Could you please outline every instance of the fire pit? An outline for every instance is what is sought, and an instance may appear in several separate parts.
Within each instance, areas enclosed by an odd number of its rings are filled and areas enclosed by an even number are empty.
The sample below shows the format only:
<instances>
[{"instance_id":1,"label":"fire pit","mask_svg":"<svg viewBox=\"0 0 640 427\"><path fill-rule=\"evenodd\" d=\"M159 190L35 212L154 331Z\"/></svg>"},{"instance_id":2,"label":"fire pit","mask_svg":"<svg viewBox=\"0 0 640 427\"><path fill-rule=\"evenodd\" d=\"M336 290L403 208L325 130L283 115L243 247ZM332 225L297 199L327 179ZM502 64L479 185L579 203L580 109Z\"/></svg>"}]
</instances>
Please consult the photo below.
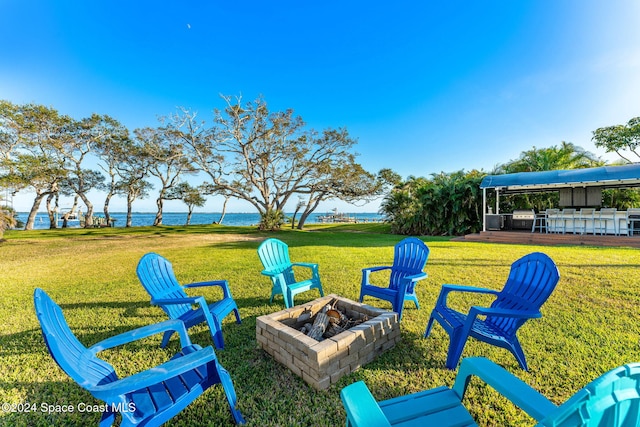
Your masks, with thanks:
<instances>
[{"instance_id":1,"label":"fire pit","mask_svg":"<svg viewBox=\"0 0 640 427\"><path fill-rule=\"evenodd\" d=\"M372 361L375 357L394 346L400 339L400 331L397 319L397 313L379 309L332 294L307 303L268 315L257 317L256 334L258 345L278 361L287 367L309 384L319 390L325 389L345 375ZM313 323L315 318L327 305L343 314L346 318L344 325L350 328L331 336L330 332L317 340L305 334L305 324ZM312 318L308 319L307 313L312 313Z\"/></svg>"}]
</instances>

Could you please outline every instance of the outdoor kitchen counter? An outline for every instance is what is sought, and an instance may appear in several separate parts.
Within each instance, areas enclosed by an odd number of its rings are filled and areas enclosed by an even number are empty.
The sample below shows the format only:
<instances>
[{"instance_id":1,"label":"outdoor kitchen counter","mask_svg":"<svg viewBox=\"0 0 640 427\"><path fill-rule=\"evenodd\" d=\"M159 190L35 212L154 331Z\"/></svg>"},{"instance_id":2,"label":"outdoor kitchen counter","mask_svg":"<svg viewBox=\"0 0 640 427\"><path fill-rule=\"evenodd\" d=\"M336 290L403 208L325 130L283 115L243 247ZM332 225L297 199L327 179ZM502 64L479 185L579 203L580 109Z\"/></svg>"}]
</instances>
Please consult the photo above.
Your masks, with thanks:
<instances>
[{"instance_id":1,"label":"outdoor kitchen counter","mask_svg":"<svg viewBox=\"0 0 640 427\"><path fill-rule=\"evenodd\" d=\"M563 215L561 211L557 214L547 216L546 219L547 232L554 233L574 233L595 234L628 235L630 230L629 215L633 215L637 209L627 211L618 211L613 214L604 214L601 216L599 211L596 211L593 217L586 218L582 218L578 210L572 215ZM640 219L635 226L636 230L640 230Z\"/></svg>"}]
</instances>

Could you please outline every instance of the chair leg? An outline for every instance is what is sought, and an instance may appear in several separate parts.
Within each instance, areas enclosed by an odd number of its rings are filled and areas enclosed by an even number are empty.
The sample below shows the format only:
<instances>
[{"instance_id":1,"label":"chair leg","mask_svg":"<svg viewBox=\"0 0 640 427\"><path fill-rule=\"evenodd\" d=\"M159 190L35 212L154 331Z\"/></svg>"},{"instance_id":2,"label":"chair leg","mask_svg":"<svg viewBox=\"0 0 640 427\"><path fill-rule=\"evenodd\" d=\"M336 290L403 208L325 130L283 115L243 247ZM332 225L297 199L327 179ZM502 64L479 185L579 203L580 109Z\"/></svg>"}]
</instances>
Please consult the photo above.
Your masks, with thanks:
<instances>
[{"instance_id":1,"label":"chair leg","mask_svg":"<svg viewBox=\"0 0 640 427\"><path fill-rule=\"evenodd\" d=\"M424 336L426 338L429 336L432 329L434 320L433 313L432 313L429 320L425 331Z\"/></svg>"},{"instance_id":2,"label":"chair leg","mask_svg":"<svg viewBox=\"0 0 640 427\"><path fill-rule=\"evenodd\" d=\"M321 297L324 297L324 294L323 289L321 285L318 285L318 289Z\"/></svg>"},{"instance_id":3,"label":"chair leg","mask_svg":"<svg viewBox=\"0 0 640 427\"><path fill-rule=\"evenodd\" d=\"M218 349L224 349L224 339L223 339L221 323L216 314L205 310L205 318L209 327L211 336L215 346Z\"/></svg>"},{"instance_id":4,"label":"chair leg","mask_svg":"<svg viewBox=\"0 0 640 427\"><path fill-rule=\"evenodd\" d=\"M292 308L294 305L294 297L290 289L286 289L286 294L283 294L284 298L285 305L286 309Z\"/></svg>"},{"instance_id":5,"label":"chair leg","mask_svg":"<svg viewBox=\"0 0 640 427\"><path fill-rule=\"evenodd\" d=\"M111 411L111 405L108 405L108 407L102 414L99 424L100 427L109 427L113 425L115 421L115 413Z\"/></svg>"},{"instance_id":6,"label":"chair leg","mask_svg":"<svg viewBox=\"0 0 640 427\"><path fill-rule=\"evenodd\" d=\"M161 348L165 348L168 344L170 340L171 337L175 331L167 331L163 334L163 338L161 344Z\"/></svg>"},{"instance_id":7,"label":"chair leg","mask_svg":"<svg viewBox=\"0 0 640 427\"><path fill-rule=\"evenodd\" d=\"M520 366L523 370L528 371L528 368L523 350L518 340L516 339L512 344L511 351L514 355L516 358Z\"/></svg>"},{"instance_id":8,"label":"chair leg","mask_svg":"<svg viewBox=\"0 0 640 427\"><path fill-rule=\"evenodd\" d=\"M219 349L224 349L224 340L221 326L216 319L215 321L216 323L215 331L213 330L211 331L212 337L213 340L216 348Z\"/></svg>"},{"instance_id":9,"label":"chair leg","mask_svg":"<svg viewBox=\"0 0 640 427\"><path fill-rule=\"evenodd\" d=\"M241 320L238 308L234 308L233 311L236 319L236 323L239 324L241 324Z\"/></svg>"},{"instance_id":10,"label":"chair leg","mask_svg":"<svg viewBox=\"0 0 640 427\"><path fill-rule=\"evenodd\" d=\"M450 345L448 350L446 364L445 363L446 368L451 370L455 370L457 366L465 345L467 336L463 336L462 331L463 328L456 328L451 332L450 337Z\"/></svg>"},{"instance_id":11,"label":"chair leg","mask_svg":"<svg viewBox=\"0 0 640 427\"><path fill-rule=\"evenodd\" d=\"M416 307L416 309L420 309L420 306L416 295L414 294L410 295L405 296L405 300L408 300L413 301Z\"/></svg>"},{"instance_id":12,"label":"chair leg","mask_svg":"<svg viewBox=\"0 0 640 427\"><path fill-rule=\"evenodd\" d=\"M236 424L245 424L246 422L237 408L237 397L233 383L229 374L217 361L209 362L214 364L215 371L215 375L222 386L232 415Z\"/></svg>"}]
</instances>

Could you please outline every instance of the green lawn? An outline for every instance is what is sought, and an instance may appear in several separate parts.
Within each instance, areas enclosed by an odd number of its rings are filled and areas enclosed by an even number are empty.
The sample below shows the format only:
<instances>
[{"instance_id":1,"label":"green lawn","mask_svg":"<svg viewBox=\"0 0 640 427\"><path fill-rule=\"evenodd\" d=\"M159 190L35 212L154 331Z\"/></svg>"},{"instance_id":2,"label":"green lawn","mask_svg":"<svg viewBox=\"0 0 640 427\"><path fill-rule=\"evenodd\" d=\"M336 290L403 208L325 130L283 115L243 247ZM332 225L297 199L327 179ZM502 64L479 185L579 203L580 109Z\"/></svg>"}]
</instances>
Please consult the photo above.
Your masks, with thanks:
<instances>
[{"instance_id":1,"label":"green lawn","mask_svg":"<svg viewBox=\"0 0 640 427\"><path fill-rule=\"evenodd\" d=\"M419 311L408 304L401 323L402 343L324 392L316 391L256 347L255 318L285 308L281 297L269 305L270 281L259 273L262 269L255 250L264 237L275 236L288 243L292 260L318 262L325 291L357 300L362 267L391 264L394 245L402 237L387 234L385 225L316 226L304 232L288 230L276 233L259 233L248 227L201 226L122 229L8 232L0 246L0 401L9 403L56 404L100 403L65 376L46 352L34 312L32 297L34 287L43 287L62 308L72 329L86 346L120 332L166 319L161 309L149 305L149 298L135 277L136 263L145 252L156 251L170 260L180 281L185 282L227 278L244 322L238 326L231 315L224 322L225 350L217 351L218 357L233 378L241 411L250 426L343 425L345 416L339 397L340 388L362 378L379 400L451 383L456 373L444 368L449 338L437 324L429 339L422 338L428 317L443 282L501 288L513 260L532 251L544 251L556 261L561 275L559 285L542 309L544 318L528 322L519 333L531 371L523 372L510 352L470 340L462 356L488 356L559 404L595 377L616 366L640 359L640 253L637 249L572 246L535 246L453 242L445 238L424 238L431 251L426 269L430 278L419 283L417 291L422 307ZM481 426L533 425L532 420L475 379L471 384L464 402ZM175 337L168 349L159 349L160 336L102 353L123 376L164 362L177 349ZM213 387L175 418L169 425L231 425L231 419L220 387ZM99 413L46 414L38 413L0 413L1 425L97 425ZM205 325L190 329L191 340L204 346L212 345ZM314 299L319 295L314 291L296 296L297 303ZM367 298L365 302L390 309L388 302ZM454 297L453 302L462 308L473 301ZM204 289L203 296L215 299L215 290Z\"/></svg>"}]
</instances>

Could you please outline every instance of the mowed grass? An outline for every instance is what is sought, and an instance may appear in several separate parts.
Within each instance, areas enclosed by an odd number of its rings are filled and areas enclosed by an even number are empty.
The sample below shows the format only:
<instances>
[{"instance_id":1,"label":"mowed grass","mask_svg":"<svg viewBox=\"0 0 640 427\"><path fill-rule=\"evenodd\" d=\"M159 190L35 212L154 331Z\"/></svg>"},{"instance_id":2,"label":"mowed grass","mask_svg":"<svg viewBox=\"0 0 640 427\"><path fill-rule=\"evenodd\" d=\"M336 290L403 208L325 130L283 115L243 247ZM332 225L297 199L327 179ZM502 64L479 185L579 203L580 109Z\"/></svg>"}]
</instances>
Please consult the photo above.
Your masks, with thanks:
<instances>
[{"instance_id":1,"label":"mowed grass","mask_svg":"<svg viewBox=\"0 0 640 427\"><path fill-rule=\"evenodd\" d=\"M166 319L162 310L149 304L149 298L139 283L134 270L143 253L155 251L172 261L178 279L184 283L215 279L227 279L244 321L238 326L231 315L224 320L225 349L216 352L222 365L230 372L238 397L239 407L249 426L342 426L346 420L339 396L340 388L363 379L379 400L452 383L456 373L444 368L449 338L437 324L428 340L422 335L442 283L455 283L501 289L512 261L532 251L544 251L556 261L561 275L559 285L543 308L543 319L530 321L518 332L531 370L523 372L510 352L470 339L462 356L484 356L494 360L558 404L605 371L625 363L640 360L640 251L629 248L566 246L536 246L454 242L444 238L424 238L431 251L426 270L430 276L417 287L421 310L408 305L401 324L402 343L325 391L316 391L257 347L255 335L256 317L285 308L281 296L270 305L270 281L259 273L262 268L255 249L266 237L276 237L289 244L292 261L318 262L325 292L358 299L362 267L391 264L394 245L403 237L387 234L386 225L311 226L308 231L285 230L275 233L260 233L249 227L202 226L88 230L9 231L0 247L0 402L37 405L36 413L1 412L1 425L97 425L100 413L42 413L41 405L101 404L67 377L47 354L33 307L33 289L41 286L61 307L73 332L87 347L112 335ZM510 426L531 425L535 422L478 380L473 380L463 403L482 426ZM176 337L166 349L159 349L160 335L102 353L122 377L164 362L178 349ZM232 425L232 421L220 386L211 388L168 424L173 425ZM203 325L190 329L191 340L205 347L212 344L207 328ZM451 302L460 309L489 300L452 295ZM296 304L315 299L319 294L313 291L296 296ZM390 309L388 302L366 298L365 303ZM201 294L212 301L218 297L214 289L201 289Z\"/></svg>"}]
</instances>

